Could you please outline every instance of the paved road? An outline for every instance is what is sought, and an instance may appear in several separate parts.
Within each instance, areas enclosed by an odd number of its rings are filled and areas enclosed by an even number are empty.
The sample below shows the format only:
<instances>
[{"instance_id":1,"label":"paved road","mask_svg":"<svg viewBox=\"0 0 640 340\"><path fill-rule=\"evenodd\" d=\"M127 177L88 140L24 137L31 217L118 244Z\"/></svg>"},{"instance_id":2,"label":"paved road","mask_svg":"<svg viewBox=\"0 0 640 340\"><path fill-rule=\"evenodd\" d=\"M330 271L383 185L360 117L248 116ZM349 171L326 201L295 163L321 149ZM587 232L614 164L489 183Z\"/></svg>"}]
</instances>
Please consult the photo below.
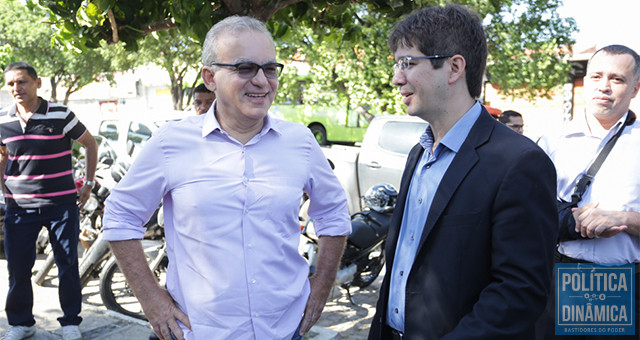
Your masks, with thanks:
<instances>
[{"instance_id":1,"label":"paved road","mask_svg":"<svg viewBox=\"0 0 640 340\"><path fill-rule=\"evenodd\" d=\"M377 299L377 292L382 278L378 278L371 286L363 290L353 289L352 295L355 306L348 299L345 290L335 287L320 320L304 339L311 340L347 339L352 340L366 339ZM93 280L83 291L83 310L81 315L84 320L80 326L84 339L99 340L105 340L116 339L120 340L139 339L146 340L151 331L148 323L106 310L102 304L98 290L98 280ZM29 340L56 340L60 339L59 325L56 319L61 313L57 297L57 283L55 267L42 287L34 285L34 297L35 301L34 312L36 320L37 334ZM0 260L0 335L7 331L8 325L4 311L5 300L8 288L6 260ZM39 255L35 268L43 261L43 256Z\"/></svg>"}]
</instances>

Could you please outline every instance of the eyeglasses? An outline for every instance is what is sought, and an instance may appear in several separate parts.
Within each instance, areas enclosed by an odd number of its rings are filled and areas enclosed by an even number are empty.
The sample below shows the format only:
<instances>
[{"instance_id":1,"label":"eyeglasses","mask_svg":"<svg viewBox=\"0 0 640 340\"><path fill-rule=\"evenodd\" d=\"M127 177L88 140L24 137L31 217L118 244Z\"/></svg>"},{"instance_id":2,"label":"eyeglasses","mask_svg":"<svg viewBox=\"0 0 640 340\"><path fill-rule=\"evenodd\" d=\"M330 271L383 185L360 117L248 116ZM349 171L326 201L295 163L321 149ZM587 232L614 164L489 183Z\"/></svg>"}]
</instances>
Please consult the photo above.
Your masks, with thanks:
<instances>
[{"instance_id":1,"label":"eyeglasses","mask_svg":"<svg viewBox=\"0 0 640 340\"><path fill-rule=\"evenodd\" d=\"M407 70L412 66L411 62L412 60L427 59L438 59L449 58L453 56L454 55L434 55L430 56L426 56L412 57L408 56L402 57L399 59L397 61L394 65L394 70L398 70L403 72Z\"/></svg>"},{"instance_id":2,"label":"eyeglasses","mask_svg":"<svg viewBox=\"0 0 640 340\"><path fill-rule=\"evenodd\" d=\"M520 129L524 128L524 124L509 123L505 123L506 126L513 128Z\"/></svg>"},{"instance_id":3,"label":"eyeglasses","mask_svg":"<svg viewBox=\"0 0 640 340\"><path fill-rule=\"evenodd\" d=\"M244 79L250 79L256 76L259 69L263 70L265 77L272 79L277 79L280 75L285 65L278 63L268 63L261 65L251 62L243 62L235 64L221 63L214 62L210 64L213 66L230 67L235 69L239 76Z\"/></svg>"}]
</instances>

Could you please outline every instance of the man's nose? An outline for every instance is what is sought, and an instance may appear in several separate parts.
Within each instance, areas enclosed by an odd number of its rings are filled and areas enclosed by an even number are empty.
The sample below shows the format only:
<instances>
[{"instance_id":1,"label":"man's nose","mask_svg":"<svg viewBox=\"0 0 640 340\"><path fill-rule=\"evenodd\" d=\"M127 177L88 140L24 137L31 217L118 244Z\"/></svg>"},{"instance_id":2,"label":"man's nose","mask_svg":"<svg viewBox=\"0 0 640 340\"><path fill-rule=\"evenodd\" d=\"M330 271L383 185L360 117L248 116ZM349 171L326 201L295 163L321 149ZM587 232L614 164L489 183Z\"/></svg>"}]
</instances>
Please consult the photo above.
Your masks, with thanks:
<instances>
[{"instance_id":1,"label":"man's nose","mask_svg":"<svg viewBox=\"0 0 640 340\"><path fill-rule=\"evenodd\" d=\"M602 92L609 92L611 88L610 85L611 85L609 80L605 79L603 79L603 80L597 83L597 90L601 91Z\"/></svg>"},{"instance_id":2,"label":"man's nose","mask_svg":"<svg viewBox=\"0 0 640 340\"><path fill-rule=\"evenodd\" d=\"M394 69L394 74L392 80L392 84L398 86L400 86L406 83L406 80L405 75L402 71L398 69Z\"/></svg>"},{"instance_id":3,"label":"man's nose","mask_svg":"<svg viewBox=\"0 0 640 340\"><path fill-rule=\"evenodd\" d=\"M268 81L268 79L265 74L263 69L261 67L251 80L253 84L254 83L259 84L267 83Z\"/></svg>"}]
</instances>

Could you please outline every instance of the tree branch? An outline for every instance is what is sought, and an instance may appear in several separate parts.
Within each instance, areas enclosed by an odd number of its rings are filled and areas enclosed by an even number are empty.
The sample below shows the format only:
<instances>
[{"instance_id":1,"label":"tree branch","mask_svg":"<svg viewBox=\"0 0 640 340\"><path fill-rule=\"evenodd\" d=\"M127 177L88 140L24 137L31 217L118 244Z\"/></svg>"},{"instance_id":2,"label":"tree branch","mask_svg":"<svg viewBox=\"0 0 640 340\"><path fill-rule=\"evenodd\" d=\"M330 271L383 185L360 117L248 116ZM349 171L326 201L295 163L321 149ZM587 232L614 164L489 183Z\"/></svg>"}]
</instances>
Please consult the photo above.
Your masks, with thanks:
<instances>
[{"instance_id":1,"label":"tree branch","mask_svg":"<svg viewBox=\"0 0 640 340\"><path fill-rule=\"evenodd\" d=\"M256 18L258 18L264 22L265 22L270 19L273 15L282 9L299 2L302 0L285 0L281 2L276 6L269 8L264 8L260 9L258 13L254 13Z\"/></svg>"},{"instance_id":2,"label":"tree branch","mask_svg":"<svg viewBox=\"0 0 640 340\"><path fill-rule=\"evenodd\" d=\"M110 24L112 31L112 43L114 44L118 42L119 40L118 29L114 14L112 9L108 9L108 16L110 23Z\"/></svg>"},{"instance_id":3,"label":"tree branch","mask_svg":"<svg viewBox=\"0 0 640 340\"><path fill-rule=\"evenodd\" d=\"M172 29L177 27L175 23L172 18L168 18L162 21L156 22L155 22L144 25L142 25L140 29L141 29L144 34L145 34L157 31L168 30Z\"/></svg>"}]
</instances>

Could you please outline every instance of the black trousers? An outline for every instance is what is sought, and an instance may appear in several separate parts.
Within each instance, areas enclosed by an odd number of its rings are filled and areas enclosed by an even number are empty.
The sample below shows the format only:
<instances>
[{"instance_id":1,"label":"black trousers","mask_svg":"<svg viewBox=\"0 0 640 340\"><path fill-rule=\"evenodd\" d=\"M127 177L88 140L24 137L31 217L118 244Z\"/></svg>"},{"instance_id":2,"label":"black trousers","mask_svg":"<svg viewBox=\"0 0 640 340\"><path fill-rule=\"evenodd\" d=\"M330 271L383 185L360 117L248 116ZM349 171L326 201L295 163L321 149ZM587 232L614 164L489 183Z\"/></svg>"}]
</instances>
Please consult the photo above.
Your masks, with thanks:
<instances>
[{"instance_id":1,"label":"black trousers","mask_svg":"<svg viewBox=\"0 0 640 340\"><path fill-rule=\"evenodd\" d=\"M553 276L550 294L545 311L536 324L536 340L636 340L640 339L640 333L639 329L640 321L640 279L639 264L636 263L636 268L634 280L635 290L635 310L633 316L635 319L635 335L555 335L555 269ZM555 263L589 263L591 262L571 258L561 254L556 250Z\"/></svg>"}]
</instances>

